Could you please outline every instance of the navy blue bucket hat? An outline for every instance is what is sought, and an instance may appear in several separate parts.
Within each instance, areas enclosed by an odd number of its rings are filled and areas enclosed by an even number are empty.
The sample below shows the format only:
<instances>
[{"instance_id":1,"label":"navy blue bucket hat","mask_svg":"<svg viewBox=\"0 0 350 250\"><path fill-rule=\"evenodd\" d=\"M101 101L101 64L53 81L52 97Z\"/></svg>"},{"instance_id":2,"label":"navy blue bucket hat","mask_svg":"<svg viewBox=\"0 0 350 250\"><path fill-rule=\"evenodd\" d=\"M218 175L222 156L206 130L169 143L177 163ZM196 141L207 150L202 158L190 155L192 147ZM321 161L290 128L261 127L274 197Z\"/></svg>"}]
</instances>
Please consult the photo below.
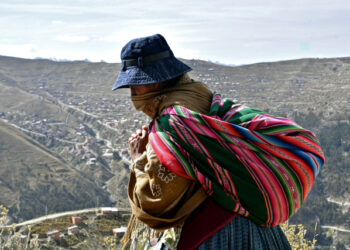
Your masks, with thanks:
<instances>
[{"instance_id":1,"label":"navy blue bucket hat","mask_svg":"<svg viewBox=\"0 0 350 250\"><path fill-rule=\"evenodd\" d=\"M176 59L172 51L163 36L157 33L156 35L134 39L128 42L123 48L121 52L121 59L122 61L121 70L112 90L128 87L134 85L143 85L159 83L172 79L192 70L189 66Z\"/></svg>"}]
</instances>

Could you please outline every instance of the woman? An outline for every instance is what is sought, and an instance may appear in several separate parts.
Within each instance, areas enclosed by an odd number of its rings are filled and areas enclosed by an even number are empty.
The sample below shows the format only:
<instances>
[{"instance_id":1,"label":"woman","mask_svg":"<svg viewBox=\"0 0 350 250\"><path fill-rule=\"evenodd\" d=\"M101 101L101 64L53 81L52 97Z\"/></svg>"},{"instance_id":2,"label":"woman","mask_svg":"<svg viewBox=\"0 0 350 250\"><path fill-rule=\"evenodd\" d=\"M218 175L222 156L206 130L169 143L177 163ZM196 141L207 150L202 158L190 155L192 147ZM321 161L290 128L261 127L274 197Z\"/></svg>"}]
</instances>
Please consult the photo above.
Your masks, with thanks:
<instances>
[{"instance_id":1,"label":"woman","mask_svg":"<svg viewBox=\"0 0 350 250\"><path fill-rule=\"evenodd\" d=\"M273 117L262 112L239 105L227 100L222 100L218 93L212 93L203 83L192 80L187 73L192 69L175 58L163 36L157 35L132 40L123 47L121 54L122 69L112 90L128 86L131 90L131 99L136 109L143 112L153 119L149 127L144 127L129 139L132 163L128 193L133 214L123 241L135 249L153 248L176 249L291 249L283 233L277 225L284 221L298 209L310 190L314 179L321 167L324 159L318 144L312 134L286 119Z\"/></svg>"}]
</instances>

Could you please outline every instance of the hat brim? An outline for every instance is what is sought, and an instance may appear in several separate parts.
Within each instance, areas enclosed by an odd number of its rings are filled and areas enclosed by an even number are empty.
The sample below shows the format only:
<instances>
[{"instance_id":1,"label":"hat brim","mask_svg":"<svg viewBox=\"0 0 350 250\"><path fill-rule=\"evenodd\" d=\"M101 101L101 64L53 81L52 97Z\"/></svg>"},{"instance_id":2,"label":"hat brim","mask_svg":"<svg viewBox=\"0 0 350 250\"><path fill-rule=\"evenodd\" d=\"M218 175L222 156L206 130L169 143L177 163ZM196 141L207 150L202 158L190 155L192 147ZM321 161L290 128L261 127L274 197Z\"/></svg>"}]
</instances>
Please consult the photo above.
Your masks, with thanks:
<instances>
[{"instance_id":1,"label":"hat brim","mask_svg":"<svg viewBox=\"0 0 350 250\"><path fill-rule=\"evenodd\" d=\"M129 66L125 71L121 70L115 83L113 86L112 90L115 90L119 88L126 88L130 86L134 86L143 85L153 84L163 82L174 78L192 70L193 69L174 57L169 57L149 63L145 64L142 68L135 66Z\"/></svg>"}]
</instances>

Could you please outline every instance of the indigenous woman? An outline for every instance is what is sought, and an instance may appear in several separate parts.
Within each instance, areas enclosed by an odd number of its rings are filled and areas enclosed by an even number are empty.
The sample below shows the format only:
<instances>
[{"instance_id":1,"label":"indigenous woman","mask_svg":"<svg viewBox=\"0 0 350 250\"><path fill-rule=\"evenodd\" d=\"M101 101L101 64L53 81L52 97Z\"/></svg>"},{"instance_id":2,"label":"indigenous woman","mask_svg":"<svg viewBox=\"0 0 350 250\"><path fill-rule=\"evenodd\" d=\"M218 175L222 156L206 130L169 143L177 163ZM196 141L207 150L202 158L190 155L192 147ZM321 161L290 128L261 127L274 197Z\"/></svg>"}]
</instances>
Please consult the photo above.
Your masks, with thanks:
<instances>
[{"instance_id":1,"label":"indigenous woman","mask_svg":"<svg viewBox=\"0 0 350 250\"><path fill-rule=\"evenodd\" d=\"M162 35L155 35L132 40L123 47L121 54L122 64L121 71L114 85L113 90L126 87L131 89L131 99L136 109L143 112L152 119L151 125L142 128L129 139L132 162L128 192L132 213L128 228L123 240L125 245L135 249L290 249L290 245L278 225L286 220L297 211L309 192L324 160L318 141L311 132L284 118L280 118L221 98L220 94L212 91L203 83L191 79L188 72L192 69L176 58Z\"/></svg>"}]
</instances>

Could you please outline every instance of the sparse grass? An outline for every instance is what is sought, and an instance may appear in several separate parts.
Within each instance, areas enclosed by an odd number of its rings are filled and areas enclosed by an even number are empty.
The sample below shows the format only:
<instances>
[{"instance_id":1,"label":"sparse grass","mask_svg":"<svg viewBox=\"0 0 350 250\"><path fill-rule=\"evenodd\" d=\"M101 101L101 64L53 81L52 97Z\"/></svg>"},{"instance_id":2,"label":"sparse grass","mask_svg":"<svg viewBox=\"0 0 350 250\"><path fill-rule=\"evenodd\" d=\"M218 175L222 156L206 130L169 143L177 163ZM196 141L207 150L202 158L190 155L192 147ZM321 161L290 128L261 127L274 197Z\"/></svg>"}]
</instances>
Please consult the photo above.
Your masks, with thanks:
<instances>
[{"instance_id":1,"label":"sparse grass","mask_svg":"<svg viewBox=\"0 0 350 250\"><path fill-rule=\"evenodd\" d=\"M118 244L119 245L116 237L112 236L106 236L108 237L104 237L102 242L101 242L103 247L104 247L109 250L113 250L117 249Z\"/></svg>"},{"instance_id":2,"label":"sparse grass","mask_svg":"<svg viewBox=\"0 0 350 250\"><path fill-rule=\"evenodd\" d=\"M6 223L6 219L8 211L4 206L0 205L0 228L1 226L0 233L0 249L8 250L17 249L27 249L30 245L30 241L29 241L31 230L30 226L29 228L28 226L28 234L27 234L25 239L21 239L19 233L15 232L15 225L14 223L11 227L7 227ZM32 249L36 249L34 245L30 248Z\"/></svg>"},{"instance_id":3,"label":"sparse grass","mask_svg":"<svg viewBox=\"0 0 350 250\"><path fill-rule=\"evenodd\" d=\"M314 249L316 242L315 238L314 240L312 241L305 239L306 230L302 224L296 225L291 225L286 222L281 225L281 228L284 232L293 250L309 250Z\"/></svg>"},{"instance_id":4,"label":"sparse grass","mask_svg":"<svg viewBox=\"0 0 350 250\"><path fill-rule=\"evenodd\" d=\"M111 234L113 228L120 227L121 225L121 223L115 220L111 220L107 218L102 218L104 219L99 219L95 221L98 227L98 231L104 234Z\"/></svg>"},{"instance_id":5,"label":"sparse grass","mask_svg":"<svg viewBox=\"0 0 350 250\"><path fill-rule=\"evenodd\" d=\"M73 247L79 249L121 249L120 240L121 236L114 237L111 230L116 227L125 226L130 216L130 213L121 212L121 214L115 215L80 214L80 216L84 221L78 225L80 231L71 235L67 235L67 228L72 225L71 220L71 216L65 216L51 220L47 220L37 224L16 228L14 223L11 227L6 227L6 218L8 210L0 204L0 250L25 249L70 249ZM57 239L51 238L46 236L46 233L53 230L58 230L63 236ZM25 240L19 237L21 237L26 236Z\"/></svg>"},{"instance_id":6,"label":"sparse grass","mask_svg":"<svg viewBox=\"0 0 350 250\"><path fill-rule=\"evenodd\" d=\"M48 220L43 222L39 224L36 224L32 226L32 233L41 234L45 234L50 231L54 230L63 231L67 231L67 228L72 225L71 218L71 216L64 216L66 217L62 217L52 220Z\"/></svg>"}]
</instances>

